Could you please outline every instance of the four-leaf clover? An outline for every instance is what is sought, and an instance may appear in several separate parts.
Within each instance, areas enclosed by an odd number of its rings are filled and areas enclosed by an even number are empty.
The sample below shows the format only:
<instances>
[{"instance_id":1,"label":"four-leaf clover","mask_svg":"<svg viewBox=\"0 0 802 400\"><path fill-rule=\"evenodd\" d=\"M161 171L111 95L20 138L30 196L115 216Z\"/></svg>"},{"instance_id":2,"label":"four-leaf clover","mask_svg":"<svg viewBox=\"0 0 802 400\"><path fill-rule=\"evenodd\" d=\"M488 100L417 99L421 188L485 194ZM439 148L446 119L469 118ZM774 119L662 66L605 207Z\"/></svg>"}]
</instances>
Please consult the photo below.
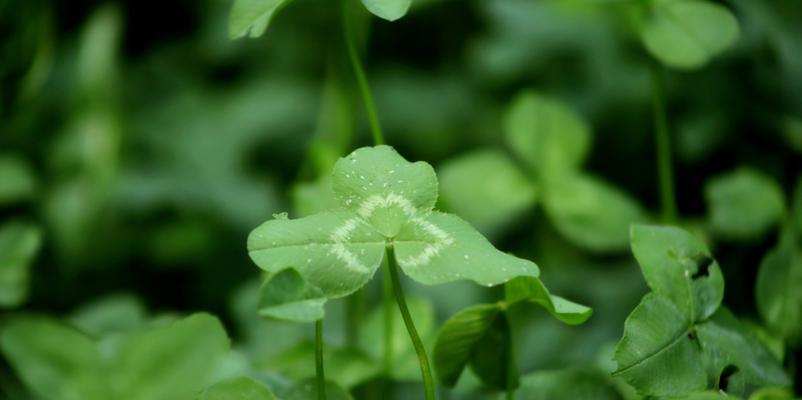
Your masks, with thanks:
<instances>
[{"instance_id":1,"label":"four-leaf clover","mask_svg":"<svg viewBox=\"0 0 802 400\"><path fill-rule=\"evenodd\" d=\"M438 183L433 168L425 162L409 163L389 146L359 148L336 163L331 181L339 208L298 219L277 218L267 221L253 231L248 238L248 253L258 266L272 275L292 267L311 285L320 289L327 298L343 297L361 288L374 274L386 254L393 254L400 268L413 279L424 284L431 285L466 279L488 286L500 284L518 276L538 277L540 271L534 263L499 251L466 222L454 215L434 211Z\"/></svg>"}]
</instances>

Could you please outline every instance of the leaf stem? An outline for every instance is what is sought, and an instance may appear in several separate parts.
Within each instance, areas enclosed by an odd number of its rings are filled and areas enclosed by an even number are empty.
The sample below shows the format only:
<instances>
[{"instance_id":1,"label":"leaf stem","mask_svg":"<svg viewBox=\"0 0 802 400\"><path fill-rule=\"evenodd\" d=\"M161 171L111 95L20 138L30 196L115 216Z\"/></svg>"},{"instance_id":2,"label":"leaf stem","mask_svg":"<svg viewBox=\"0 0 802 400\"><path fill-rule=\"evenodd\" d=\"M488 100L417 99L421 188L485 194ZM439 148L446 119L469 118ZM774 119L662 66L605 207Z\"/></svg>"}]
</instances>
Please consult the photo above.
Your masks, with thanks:
<instances>
[{"instance_id":1,"label":"leaf stem","mask_svg":"<svg viewBox=\"0 0 802 400\"><path fill-rule=\"evenodd\" d=\"M359 58L359 55L356 49L353 29L348 7L348 0L342 0L343 8L342 12L343 30L349 57L361 94L365 106L374 144L375 145L380 145L385 143L383 134L373 98L364 69Z\"/></svg>"},{"instance_id":2,"label":"leaf stem","mask_svg":"<svg viewBox=\"0 0 802 400\"><path fill-rule=\"evenodd\" d=\"M318 400L326 400L326 389L323 359L323 320L321 318L315 322L315 349L316 373Z\"/></svg>"},{"instance_id":3,"label":"leaf stem","mask_svg":"<svg viewBox=\"0 0 802 400\"><path fill-rule=\"evenodd\" d=\"M405 325L411 339L419 360L421 373L425 390L425 400L436 400L435 387L432 376L431 370L424 346L418 334L413 321L409 312L401 283L393 246L391 244L386 247L386 256L387 264L395 297Z\"/></svg>"},{"instance_id":4,"label":"leaf stem","mask_svg":"<svg viewBox=\"0 0 802 400\"><path fill-rule=\"evenodd\" d=\"M393 362L393 304L392 300L393 292L392 273L389 266L385 270L383 276L383 307L384 329L384 372L386 376L389 376L392 370ZM388 263L387 257L384 264Z\"/></svg>"},{"instance_id":5,"label":"leaf stem","mask_svg":"<svg viewBox=\"0 0 802 400\"><path fill-rule=\"evenodd\" d=\"M515 400L515 384L517 377L513 375L518 371L515 358L514 339L513 337L512 326L509 313L506 309L502 311L502 317L507 319L507 324L509 328L509 345L506 351L508 351L507 357L508 365L504 367L507 369L506 373L507 377L506 400Z\"/></svg>"},{"instance_id":6,"label":"leaf stem","mask_svg":"<svg viewBox=\"0 0 802 400\"><path fill-rule=\"evenodd\" d=\"M661 212L662 220L667 223L674 223L677 219L677 209L671 155L671 145L665 103L665 93L661 67L655 65L652 69L652 102L654 118L654 124L659 186L661 202Z\"/></svg>"}]
</instances>

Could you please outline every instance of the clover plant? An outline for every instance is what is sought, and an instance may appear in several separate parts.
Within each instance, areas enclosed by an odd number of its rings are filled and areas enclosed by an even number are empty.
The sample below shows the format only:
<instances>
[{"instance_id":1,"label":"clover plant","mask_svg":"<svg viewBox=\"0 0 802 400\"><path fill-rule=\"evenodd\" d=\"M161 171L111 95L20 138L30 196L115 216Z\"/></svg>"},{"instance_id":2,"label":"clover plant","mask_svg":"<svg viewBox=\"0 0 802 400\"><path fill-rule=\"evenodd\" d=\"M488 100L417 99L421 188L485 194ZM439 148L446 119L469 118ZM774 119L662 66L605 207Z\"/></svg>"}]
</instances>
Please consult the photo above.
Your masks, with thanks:
<instances>
[{"instance_id":1,"label":"clover plant","mask_svg":"<svg viewBox=\"0 0 802 400\"><path fill-rule=\"evenodd\" d=\"M248 239L248 252L258 266L274 276L267 284L285 288L288 284L294 288L291 304L272 306L261 308L264 313L293 313L293 319L316 319L322 316L322 303L327 299L343 297L355 292L367 283L385 259L389 267L394 291L403 317L419 356L428 398L433 398L433 388L426 355L408 313L398 277L397 267L415 281L429 286L467 279L486 286L498 285L517 277L528 277L538 282L539 269L535 263L499 251L466 222L455 215L434 211L437 194L437 179L432 167L424 162L409 163L388 145L359 148L336 162L332 174L332 186L339 208L298 219L288 219L283 214L264 223L252 231ZM282 291L277 291L272 297L281 296Z\"/></svg>"}]
</instances>

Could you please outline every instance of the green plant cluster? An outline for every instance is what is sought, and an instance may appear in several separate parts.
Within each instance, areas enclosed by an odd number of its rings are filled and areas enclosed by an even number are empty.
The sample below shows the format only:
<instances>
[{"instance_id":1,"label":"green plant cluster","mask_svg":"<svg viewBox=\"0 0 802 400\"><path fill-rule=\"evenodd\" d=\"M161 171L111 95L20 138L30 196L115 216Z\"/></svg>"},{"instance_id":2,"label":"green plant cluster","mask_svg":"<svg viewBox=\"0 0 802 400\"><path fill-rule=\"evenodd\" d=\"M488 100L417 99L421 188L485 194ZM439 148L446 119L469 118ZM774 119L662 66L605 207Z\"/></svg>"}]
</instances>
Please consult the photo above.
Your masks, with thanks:
<instances>
[{"instance_id":1,"label":"green plant cluster","mask_svg":"<svg viewBox=\"0 0 802 400\"><path fill-rule=\"evenodd\" d=\"M706 0L204 0L193 2L86 1L73 4L0 1L0 294L0 400L253 400L444 399L593 400L708 399L793 400L802 394L802 102L802 6L798 1Z\"/></svg>"}]
</instances>

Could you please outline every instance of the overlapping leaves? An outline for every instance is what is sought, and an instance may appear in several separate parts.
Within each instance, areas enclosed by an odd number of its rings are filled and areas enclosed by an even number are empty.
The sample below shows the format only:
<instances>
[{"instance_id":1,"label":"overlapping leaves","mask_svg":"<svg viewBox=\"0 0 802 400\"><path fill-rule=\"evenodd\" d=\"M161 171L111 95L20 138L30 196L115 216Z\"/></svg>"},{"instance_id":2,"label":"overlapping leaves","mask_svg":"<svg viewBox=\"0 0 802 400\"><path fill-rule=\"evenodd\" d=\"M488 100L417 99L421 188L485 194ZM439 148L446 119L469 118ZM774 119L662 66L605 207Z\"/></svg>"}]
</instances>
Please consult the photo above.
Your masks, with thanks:
<instances>
[{"instance_id":1,"label":"overlapping leaves","mask_svg":"<svg viewBox=\"0 0 802 400\"><path fill-rule=\"evenodd\" d=\"M399 267L417 282L431 285L466 279L488 286L499 284L518 276L538 277L539 271L534 263L498 251L478 232L458 217L433 210L437 197L437 179L431 166L423 162L409 163L389 146L360 148L336 163L332 177L333 189L340 208L297 219L280 218L267 221L253 231L248 240L249 254L256 264L271 275L293 267L305 281L328 298L342 297L354 292L368 281L381 263L387 246L393 246Z\"/></svg>"},{"instance_id":2,"label":"overlapping leaves","mask_svg":"<svg viewBox=\"0 0 802 400\"><path fill-rule=\"evenodd\" d=\"M233 4L229 18L229 38L235 39L247 36L254 38L261 36L266 30L275 15L292 1L290 0L236 0ZM363 4L372 14L389 21L394 21L404 16L411 5L411 0L361 0Z\"/></svg>"},{"instance_id":3,"label":"overlapping leaves","mask_svg":"<svg viewBox=\"0 0 802 400\"><path fill-rule=\"evenodd\" d=\"M215 379L214 374L229 349L229 341L220 322L209 314L196 314L162 326L154 326L117 335L109 335L97 340L74 328L47 317L23 316L12 319L0 331L0 349L25 384L38 398L58 400L155 399L193 399L198 392Z\"/></svg>"},{"instance_id":4,"label":"overlapping leaves","mask_svg":"<svg viewBox=\"0 0 802 400\"><path fill-rule=\"evenodd\" d=\"M590 250L600 252L622 250L628 243L628 228L631 223L644 221L644 214L637 202L625 193L580 169L589 151L591 139L590 129L583 119L567 106L558 101L534 92L524 92L513 101L504 117L504 130L506 141L521 165L499 151L482 151L461 157L446 164L441 171L443 189L442 198L446 207L464 216L484 233L495 234L541 200L546 214L560 233L571 241ZM476 179L477 175L493 170L494 179Z\"/></svg>"},{"instance_id":5,"label":"overlapping leaves","mask_svg":"<svg viewBox=\"0 0 802 400\"><path fill-rule=\"evenodd\" d=\"M453 387L464 370L468 365L487 386L502 390L518 387L518 374L512 351L512 340L507 311L510 307L526 303L534 303L542 306L557 319L568 324L581 324L590 317L592 309L551 294L537 278L519 277L512 280L505 285L505 301L489 304L480 304L464 309L450 318L443 326L437 338L434 350L434 361L438 379L446 386Z\"/></svg>"},{"instance_id":6,"label":"overlapping leaves","mask_svg":"<svg viewBox=\"0 0 802 400\"><path fill-rule=\"evenodd\" d=\"M632 249L652 292L645 296L626 321L623 336L618 345L614 357L619 366L615 374L624 378L642 394L653 396L679 396L714 388L737 394L747 393L762 386L790 384L788 379L778 362L758 340L750 335L722 304L724 282L721 270L704 243L689 233L678 228L636 225L632 229Z\"/></svg>"}]
</instances>

